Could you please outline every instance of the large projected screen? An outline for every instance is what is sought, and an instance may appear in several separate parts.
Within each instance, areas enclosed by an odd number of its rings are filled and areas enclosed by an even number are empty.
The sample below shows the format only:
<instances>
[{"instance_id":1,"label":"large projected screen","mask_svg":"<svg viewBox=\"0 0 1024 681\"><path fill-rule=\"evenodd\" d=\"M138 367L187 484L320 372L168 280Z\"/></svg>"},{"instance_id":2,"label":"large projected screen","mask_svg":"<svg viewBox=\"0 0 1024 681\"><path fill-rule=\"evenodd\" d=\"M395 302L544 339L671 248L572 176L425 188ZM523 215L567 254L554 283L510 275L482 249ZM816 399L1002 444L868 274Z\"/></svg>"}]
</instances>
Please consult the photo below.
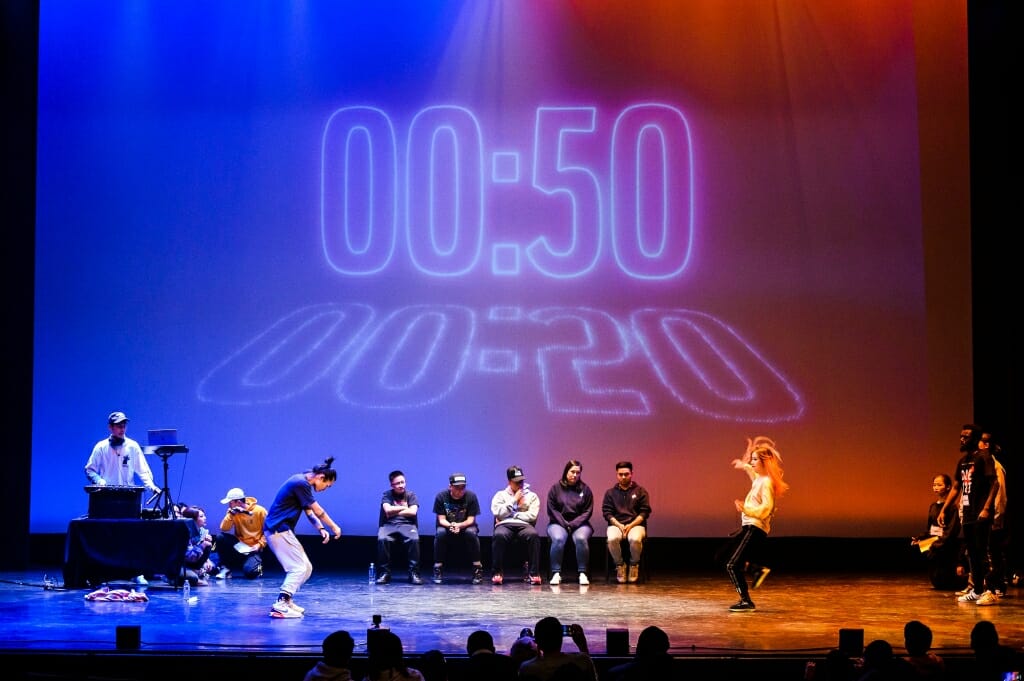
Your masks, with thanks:
<instances>
[{"instance_id":1,"label":"large projected screen","mask_svg":"<svg viewBox=\"0 0 1024 681\"><path fill-rule=\"evenodd\" d=\"M652 536L718 536L738 525L733 503L750 485L730 464L753 435L768 435L778 442L792 491L780 504L774 531L783 535L906 536L923 530L933 474L954 468L960 425L971 417L967 257L945 272L929 252L967 243L966 210L957 200L966 145L965 28L962 4L897 2L483 2L119 3L42 1L40 21L32 532L60 532L87 508L83 467L112 410L129 414L128 435L146 444L146 429L175 428L190 451L167 459L171 495L218 514L225 490L239 485L268 506L283 479L334 455L340 482L319 498L348 535L373 535L389 470L402 469L425 507L420 527L432 527L429 505L452 471L463 471L485 505L516 463L542 496L574 457L598 497L615 482L614 463L627 458L653 499ZM953 307L958 325L935 323ZM149 458L162 487L161 460Z\"/></svg>"}]
</instances>

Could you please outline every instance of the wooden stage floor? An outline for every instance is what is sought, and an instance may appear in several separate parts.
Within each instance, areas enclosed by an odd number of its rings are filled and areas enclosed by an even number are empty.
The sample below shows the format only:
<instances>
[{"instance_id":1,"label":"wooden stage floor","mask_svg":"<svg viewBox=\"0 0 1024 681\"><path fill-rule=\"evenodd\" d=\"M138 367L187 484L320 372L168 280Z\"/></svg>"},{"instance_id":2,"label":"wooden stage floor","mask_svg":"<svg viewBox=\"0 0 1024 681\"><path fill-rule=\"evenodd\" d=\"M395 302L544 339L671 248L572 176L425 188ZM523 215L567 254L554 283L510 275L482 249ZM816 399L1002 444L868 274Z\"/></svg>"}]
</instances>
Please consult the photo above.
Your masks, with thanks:
<instances>
[{"instance_id":1,"label":"wooden stage floor","mask_svg":"<svg viewBox=\"0 0 1024 681\"><path fill-rule=\"evenodd\" d=\"M607 654L606 629L628 629L631 653L641 629L654 623L667 631L676 656L722 657L781 655L816 657L837 646L839 628L863 628L865 642L882 638L902 652L902 627L907 620L919 619L933 628L935 650L948 654L967 654L971 628L982 618L994 621L1002 641L1019 649L1024 643L1024 589L1013 588L997 605L986 607L957 603L952 593L933 590L923 574L772 574L754 595L756 613L732 613L727 609L737 598L723 573L656 575L647 584L619 585L597 581L587 588L574 584L531 586L521 583L470 585L467 574L454 576L458 583L411 585L400 579L387 586L369 586L365 575L317 570L295 599L308 610L304 619L274 619L268 615L283 574L274 571L255 581L238 578L212 581L210 586L194 588L195 604L185 604L180 590L155 583L145 589L149 600L143 603L99 602L85 600L88 589L44 588L44 574L59 575L55 570L0 574L0 651L116 651L116 628L122 624L140 627L141 651L215 651L297 653L318 657L322 638L335 629L346 629L356 638L356 654L365 653L366 633L374 614L381 614L384 625L400 636L409 655L437 648L447 654L463 654L467 635L478 628L491 631L499 650L507 651L521 629L548 615L583 626L593 654Z\"/></svg>"}]
</instances>

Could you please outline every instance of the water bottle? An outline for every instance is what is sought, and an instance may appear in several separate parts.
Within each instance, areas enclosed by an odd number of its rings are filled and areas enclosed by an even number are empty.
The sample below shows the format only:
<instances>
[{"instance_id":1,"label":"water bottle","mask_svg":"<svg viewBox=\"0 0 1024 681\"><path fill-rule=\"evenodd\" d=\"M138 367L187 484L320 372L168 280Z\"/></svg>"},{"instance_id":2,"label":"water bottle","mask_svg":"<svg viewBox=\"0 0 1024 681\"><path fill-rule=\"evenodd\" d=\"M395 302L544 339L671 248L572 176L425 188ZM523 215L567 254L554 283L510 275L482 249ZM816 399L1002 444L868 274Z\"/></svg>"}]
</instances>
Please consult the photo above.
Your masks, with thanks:
<instances>
[{"instance_id":1,"label":"water bottle","mask_svg":"<svg viewBox=\"0 0 1024 681\"><path fill-rule=\"evenodd\" d=\"M375 584L376 579L375 570L375 566L373 562L369 563L368 576L368 584Z\"/></svg>"},{"instance_id":2,"label":"water bottle","mask_svg":"<svg viewBox=\"0 0 1024 681\"><path fill-rule=\"evenodd\" d=\"M187 603L190 599L190 583L188 579L185 579L183 586L183 600Z\"/></svg>"}]
</instances>

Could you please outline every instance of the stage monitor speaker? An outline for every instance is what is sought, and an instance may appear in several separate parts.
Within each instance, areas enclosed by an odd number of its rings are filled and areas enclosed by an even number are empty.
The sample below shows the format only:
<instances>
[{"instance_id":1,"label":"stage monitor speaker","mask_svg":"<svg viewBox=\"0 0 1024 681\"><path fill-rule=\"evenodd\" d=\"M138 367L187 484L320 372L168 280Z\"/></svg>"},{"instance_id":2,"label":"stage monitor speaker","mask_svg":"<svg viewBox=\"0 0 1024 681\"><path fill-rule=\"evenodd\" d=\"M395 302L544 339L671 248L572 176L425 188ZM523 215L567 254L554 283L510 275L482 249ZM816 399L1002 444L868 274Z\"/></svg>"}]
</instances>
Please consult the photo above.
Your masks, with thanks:
<instances>
[{"instance_id":1,"label":"stage monitor speaker","mask_svg":"<svg viewBox=\"0 0 1024 681\"><path fill-rule=\"evenodd\" d=\"M838 647L841 652L852 658L863 656L864 642L864 629L843 628L839 630L839 638Z\"/></svg>"},{"instance_id":2,"label":"stage monitor speaker","mask_svg":"<svg viewBox=\"0 0 1024 681\"><path fill-rule=\"evenodd\" d=\"M141 643L141 627L138 625L118 625L115 630L116 634L116 648L119 650L139 650Z\"/></svg>"},{"instance_id":3,"label":"stage monitor speaker","mask_svg":"<svg viewBox=\"0 0 1024 681\"><path fill-rule=\"evenodd\" d=\"M366 629L367 635L367 650L368 652L377 646L377 642L384 633L391 630L387 627L375 627Z\"/></svg>"},{"instance_id":4,"label":"stage monitor speaker","mask_svg":"<svg viewBox=\"0 0 1024 681\"><path fill-rule=\"evenodd\" d=\"M630 655L629 646L629 634L628 629L610 628L606 630L606 655L614 657L627 657Z\"/></svg>"}]
</instances>

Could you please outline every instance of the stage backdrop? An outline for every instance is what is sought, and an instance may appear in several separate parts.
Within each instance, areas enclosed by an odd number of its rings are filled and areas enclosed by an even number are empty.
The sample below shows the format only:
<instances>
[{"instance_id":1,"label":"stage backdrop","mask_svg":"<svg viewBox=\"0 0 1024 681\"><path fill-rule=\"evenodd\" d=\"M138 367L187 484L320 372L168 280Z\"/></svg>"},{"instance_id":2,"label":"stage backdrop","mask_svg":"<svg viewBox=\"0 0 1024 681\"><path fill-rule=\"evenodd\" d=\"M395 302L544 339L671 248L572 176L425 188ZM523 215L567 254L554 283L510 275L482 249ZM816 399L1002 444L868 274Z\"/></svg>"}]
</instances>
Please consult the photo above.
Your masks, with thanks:
<instances>
[{"instance_id":1,"label":"stage backdrop","mask_svg":"<svg viewBox=\"0 0 1024 681\"><path fill-rule=\"evenodd\" d=\"M965 3L961 2L614 2L601 0L514 2L107 2L42 0L40 21L38 191L31 531L58 532L86 509L84 463L113 409L131 417L128 435L146 444L147 428L176 428L190 452L167 459L171 496L204 507L216 521L224 491L238 485L268 506L283 479L335 455L339 482L318 498L349 535L373 534L389 470L403 469L431 528L431 502L452 471L463 471L485 506L481 526L490 534L489 500L516 463L543 497L570 457L579 459L598 500L614 482L614 462L628 458L653 499L653 536L722 536L739 524L732 499L744 497L750 482L730 465L752 435L776 438L793 491L779 506L775 529L783 535L904 536L923 531L933 474L954 469L960 426L971 414ZM161 460L149 458L162 486Z\"/></svg>"}]
</instances>

